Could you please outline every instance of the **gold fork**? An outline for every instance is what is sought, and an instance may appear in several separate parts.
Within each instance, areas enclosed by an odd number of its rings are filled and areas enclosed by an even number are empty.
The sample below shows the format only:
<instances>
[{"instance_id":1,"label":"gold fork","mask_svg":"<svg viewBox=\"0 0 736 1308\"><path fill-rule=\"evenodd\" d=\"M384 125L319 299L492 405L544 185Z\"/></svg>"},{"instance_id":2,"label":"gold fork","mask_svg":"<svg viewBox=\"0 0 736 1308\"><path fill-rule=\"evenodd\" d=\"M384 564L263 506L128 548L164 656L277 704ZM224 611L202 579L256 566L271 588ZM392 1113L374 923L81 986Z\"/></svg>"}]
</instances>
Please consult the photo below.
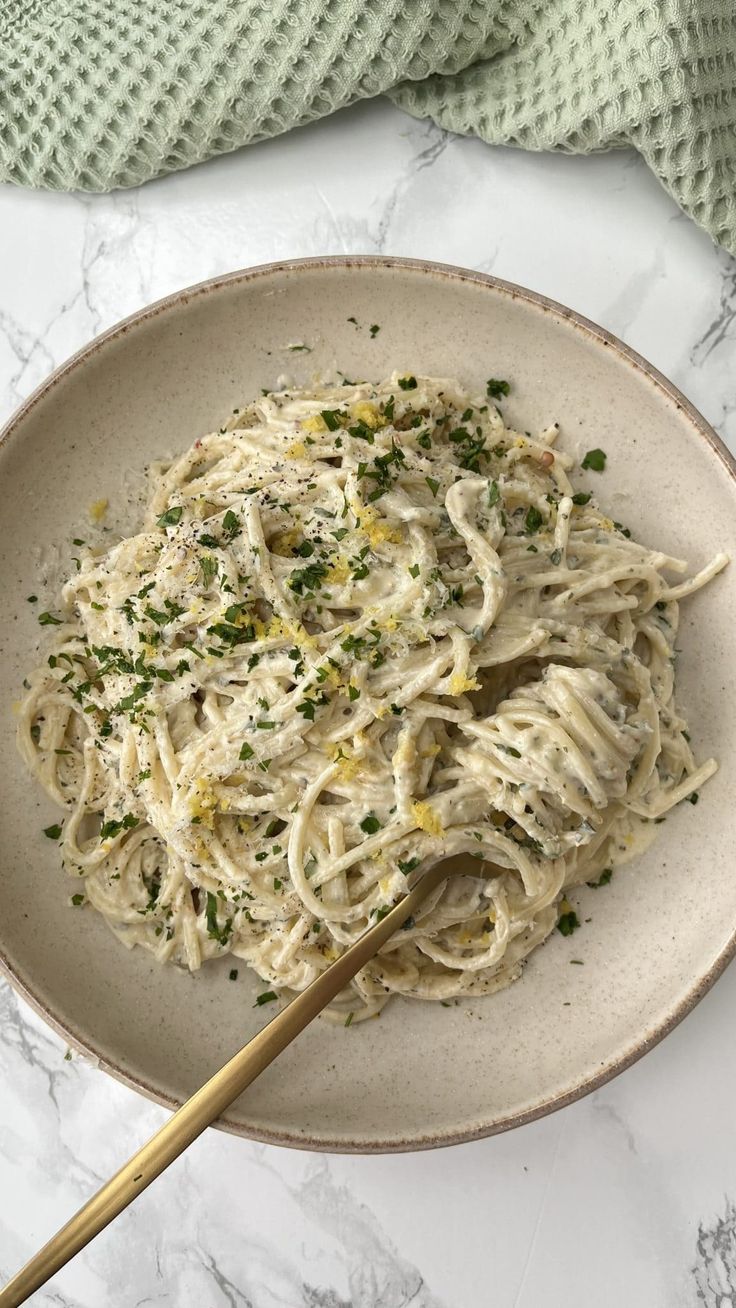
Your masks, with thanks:
<instances>
[{"instance_id":1,"label":"gold fork","mask_svg":"<svg viewBox=\"0 0 736 1308\"><path fill-rule=\"evenodd\" d=\"M460 855L428 865L410 891L378 922L367 930L352 946L246 1044L168 1120L98 1192L64 1225L32 1259L0 1290L0 1308L17 1308L104 1229L212 1123L260 1074L328 1004L418 908L425 898L455 871L467 870L467 861Z\"/></svg>"}]
</instances>

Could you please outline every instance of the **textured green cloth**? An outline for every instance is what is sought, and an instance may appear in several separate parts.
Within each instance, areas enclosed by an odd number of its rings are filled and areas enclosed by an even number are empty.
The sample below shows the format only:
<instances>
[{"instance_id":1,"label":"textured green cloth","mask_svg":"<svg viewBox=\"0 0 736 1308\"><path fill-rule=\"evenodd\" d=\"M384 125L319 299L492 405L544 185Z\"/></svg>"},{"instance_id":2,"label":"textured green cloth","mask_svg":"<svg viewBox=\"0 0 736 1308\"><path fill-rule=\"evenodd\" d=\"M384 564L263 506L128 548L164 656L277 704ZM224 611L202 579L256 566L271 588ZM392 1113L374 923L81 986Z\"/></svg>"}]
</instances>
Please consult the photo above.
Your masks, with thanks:
<instances>
[{"instance_id":1,"label":"textured green cloth","mask_svg":"<svg viewBox=\"0 0 736 1308\"><path fill-rule=\"evenodd\" d=\"M681 207L736 254L736 0L0 0L0 178L31 186L99 191L131 186L316 119L357 100L386 93L413 115L430 117L447 129L525 148L588 152L631 143L640 151Z\"/></svg>"}]
</instances>

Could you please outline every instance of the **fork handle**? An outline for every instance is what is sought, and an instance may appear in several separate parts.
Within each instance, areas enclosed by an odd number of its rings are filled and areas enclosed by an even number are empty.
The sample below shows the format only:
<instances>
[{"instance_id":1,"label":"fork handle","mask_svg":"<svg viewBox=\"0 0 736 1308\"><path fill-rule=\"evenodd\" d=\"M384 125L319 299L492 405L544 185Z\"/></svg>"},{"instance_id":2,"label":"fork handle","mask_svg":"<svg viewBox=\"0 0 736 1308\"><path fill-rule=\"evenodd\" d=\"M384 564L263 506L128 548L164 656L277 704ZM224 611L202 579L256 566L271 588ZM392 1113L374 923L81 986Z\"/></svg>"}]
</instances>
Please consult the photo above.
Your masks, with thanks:
<instances>
[{"instance_id":1,"label":"fork handle","mask_svg":"<svg viewBox=\"0 0 736 1308\"><path fill-rule=\"evenodd\" d=\"M87 1203L67 1222L29 1262L0 1290L0 1308L18 1308L130 1204L153 1181L268 1067L271 1063L367 963L448 874L444 861L426 871L417 883L382 920L368 929L351 947L281 1011L200 1088L177 1111Z\"/></svg>"}]
</instances>

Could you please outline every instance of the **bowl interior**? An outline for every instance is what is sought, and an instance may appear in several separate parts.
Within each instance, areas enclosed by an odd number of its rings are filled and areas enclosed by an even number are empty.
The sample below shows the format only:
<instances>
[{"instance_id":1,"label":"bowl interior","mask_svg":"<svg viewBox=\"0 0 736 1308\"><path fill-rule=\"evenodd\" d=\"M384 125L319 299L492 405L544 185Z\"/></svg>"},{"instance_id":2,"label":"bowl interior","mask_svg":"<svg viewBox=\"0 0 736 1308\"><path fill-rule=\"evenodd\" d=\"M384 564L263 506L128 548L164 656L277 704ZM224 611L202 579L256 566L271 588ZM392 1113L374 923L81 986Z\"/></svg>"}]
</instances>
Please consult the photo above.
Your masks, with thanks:
<instances>
[{"instance_id":1,"label":"bowl interior","mask_svg":"<svg viewBox=\"0 0 736 1308\"><path fill-rule=\"evenodd\" d=\"M507 416L526 430L560 420L564 447L579 454L595 445L609 453L606 473L589 477L604 506L642 538L701 566L715 550L733 547L736 500L732 470L686 404L613 341L536 297L473 275L382 261L317 263L240 274L166 302L100 340L41 390L11 426L0 451L0 593L7 619L0 630L2 782L0 953L15 979L70 1039L147 1093L172 1103L189 1094L264 1021L253 999L263 986L240 964L237 982L228 981L229 961L208 965L196 977L158 966L142 951L125 952L96 914L68 909L69 886L41 829L56 819L56 810L26 777L15 751L12 705L44 639L26 595L40 594L39 563L86 532L88 504L108 497L111 523L136 527L130 473L156 457L181 450L235 407L284 376L298 384L316 375L378 378L394 369L457 377L470 388L483 387L489 375L512 380ZM660 826L659 839L644 856L616 873L609 888L578 895L585 926L572 940L556 936L532 958L521 981L495 997L448 1007L395 1000L378 1019L346 1030L318 1020L231 1109L225 1124L250 1136L331 1150L420 1147L498 1130L572 1098L643 1051L699 997L733 948L736 901L727 813L736 782L736 700L731 692L732 656L729 615L736 609L736 568L730 569L683 608L678 688L698 758L717 755L722 768L695 805L683 804Z\"/></svg>"}]
</instances>

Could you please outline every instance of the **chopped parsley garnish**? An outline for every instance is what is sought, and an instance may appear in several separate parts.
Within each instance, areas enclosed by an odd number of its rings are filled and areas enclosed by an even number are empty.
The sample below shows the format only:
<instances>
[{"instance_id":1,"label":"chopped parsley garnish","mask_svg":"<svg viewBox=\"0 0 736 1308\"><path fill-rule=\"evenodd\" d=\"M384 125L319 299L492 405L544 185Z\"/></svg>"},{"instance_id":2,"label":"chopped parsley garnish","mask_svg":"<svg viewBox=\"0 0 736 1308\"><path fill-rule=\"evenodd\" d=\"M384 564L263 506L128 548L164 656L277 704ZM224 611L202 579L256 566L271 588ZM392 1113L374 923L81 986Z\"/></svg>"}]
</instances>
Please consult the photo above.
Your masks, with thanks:
<instances>
[{"instance_id":1,"label":"chopped parsley garnish","mask_svg":"<svg viewBox=\"0 0 736 1308\"><path fill-rule=\"evenodd\" d=\"M240 520L232 510L228 509L224 516L222 525L226 541L231 541L240 533L241 527Z\"/></svg>"},{"instance_id":2,"label":"chopped parsley garnish","mask_svg":"<svg viewBox=\"0 0 736 1308\"><path fill-rule=\"evenodd\" d=\"M696 805L699 800L699 794L696 790L688 796L688 800L692 805Z\"/></svg>"},{"instance_id":3,"label":"chopped parsley garnish","mask_svg":"<svg viewBox=\"0 0 736 1308\"><path fill-rule=\"evenodd\" d=\"M366 639L363 637L359 637L349 634L341 643L341 648L346 652L355 654L358 658L363 657L366 647Z\"/></svg>"},{"instance_id":4,"label":"chopped parsley garnish","mask_svg":"<svg viewBox=\"0 0 736 1308\"><path fill-rule=\"evenodd\" d=\"M228 979L231 981L237 980L238 976L238 968L234 968L229 971Z\"/></svg>"},{"instance_id":5,"label":"chopped parsley garnish","mask_svg":"<svg viewBox=\"0 0 736 1308\"><path fill-rule=\"evenodd\" d=\"M374 834L381 829L381 824L375 813L371 812L365 816L359 824L362 831L369 835Z\"/></svg>"},{"instance_id":6,"label":"chopped parsley garnish","mask_svg":"<svg viewBox=\"0 0 736 1308\"><path fill-rule=\"evenodd\" d=\"M599 888L610 883L613 872L612 868L606 868L601 873L597 880L585 883L591 888Z\"/></svg>"},{"instance_id":7,"label":"chopped parsley garnish","mask_svg":"<svg viewBox=\"0 0 736 1308\"><path fill-rule=\"evenodd\" d=\"M307 697L307 698L296 706L297 711L308 721L314 721L316 709L318 706L317 702Z\"/></svg>"},{"instance_id":8,"label":"chopped parsley garnish","mask_svg":"<svg viewBox=\"0 0 736 1308\"><path fill-rule=\"evenodd\" d=\"M579 506L584 506L591 500L591 493L587 492L577 492L572 497L573 504Z\"/></svg>"},{"instance_id":9,"label":"chopped parsley garnish","mask_svg":"<svg viewBox=\"0 0 736 1308\"><path fill-rule=\"evenodd\" d=\"M248 613L249 605L243 602L238 602L228 606L225 612L225 619L228 624L236 624L242 619L244 615Z\"/></svg>"},{"instance_id":10,"label":"chopped parsley garnish","mask_svg":"<svg viewBox=\"0 0 736 1308\"><path fill-rule=\"evenodd\" d=\"M156 524L160 527L175 526L180 522L183 511L183 506L176 506L166 510L158 519Z\"/></svg>"},{"instance_id":11,"label":"chopped parsley garnish","mask_svg":"<svg viewBox=\"0 0 736 1308\"><path fill-rule=\"evenodd\" d=\"M112 712L125 712L135 708L136 703L147 695L153 686L153 681L142 681L135 687L131 693L120 700L113 708Z\"/></svg>"},{"instance_id":12,"label":"chopped parsley garnish","mask_svg":"<svg viewBox=\"0 0 736 1308\"><path fill-rule=\"evenodd\" d=\"M521 758L522 756L520 751L514 747L500 744L496 747L514 758Z\"/></svg>"},{"instance_id":13,"label":"chopped parsley garnish","mask_svg":"<svg viewBox=\"0 0 736 1308\"><path fill-rule=\"evenodd\" d=\"M570 936L581 924L574 909L570 910L560 915L557 924L557 930L564 936Z\"/></svg>"},{"instance_id":14,"label":"chopped parsley garnish","mask_svg":"<svg viewBox=\"0 0 736 1308\"><path fill-rule=\"evenodd\" d=\"M203 583L205 586L209 586L212 581L216 576L218 571L218 564L216 559L208 555L202 555L199 560Z\"/></svg>"},{"instance_id":15,"label":"chopped parsley garnish","mask_svg":"<svg viewBox=\"0 0 736 1308\"><path fill-rule=\"evenodd\" d=\"M411 390L417 388L417 379L412 375L398 378L398 384L401 389L405 391Z\"/></svg>"},{"instance_id":16,"label":"chopped parsley garnish","mask_svg":"<svg viewBox=\"0 0 736 1308\"><path fill-rule=\"evenodd\" d=\"M255 627L251 624L242 628L226 622L219 622L207 628L208 633L217 636L224 644L230 648L253 641L255 637Z\"/></svg>"},{"instance_id":17,"label":"chopped parsley garnish","mask_svg":"<svg viewBox=\"0 0 736 1308\"><path fill-rule=\"evenodd\" d=\"M288 584L291 590L298 595L302 595L306 592L313 591L320 588L328 572L327 566L321 562L315 562L304 568L293 571L288 580Z\"/></svg>"},{"instance_id":18,"label":"chopped parsley garnish","mask_svg":"<svg viewBox=\"0 0 736 1308\"><path fill-rule=\"evenodd\" d=\"M363 439L370 445L374 444L375 439L373 430L363 421L359 420L354 425L349 427L348 431L350 435L357 439Z\"/></svg>"},{"instance_id":19,"label":"chopped parsley garnish","mask_svg":"<svg viewBox=\"0 0 736 1308\"><path fill-rule=\"evenodd\" d=\"M458 452L460 468L476 472L481 472L480 461L481 457L488 460L489 455L485 444L485 440L480 427L476 427L475 432L471 433L467 428L461 426L450 432L448 438L450 442L461 447Z\"/></svg>"},{"instance_id":20,"label":"chopped parsley garnish","mask_svg":"<svg viewBox=\"0 0 736 1308\"><path fill-rule=\"evenodd\" d=\"M560 564L562 555L560 549L554 549L550 555L550 562L556 566Z\"/></svg>"},{"instance_id":21,"label":"chopped parsley garnish","mask_svg":"<svg viewBox=\"0 0 736 1308\"><path fill-rule=\"evenodd\" d=\"M408 876L409 872L413 872L415 867L420 866L421 858L417 858L415 853L412 858L402 859L400 857L398 865L400 872L404 872L404 876Z\"/></svg>"},{"instance_id":22,"label":"chopped parsley garnish","mask_svg":"<svg viewBox=\"0 0 736 1308\"><path fill-rule=\"evenodd\" d=\"M377 335L380 330L380 325L376 324L372 324L370 327L370 335L373 339Z\"/></svg>"},{"instance_id":23,"label":"chopped parsley garnish","mask_svg":"<svg viewBox=\"0 0 736 1308\"><path fill-rule=\"evenodd\" d=\"M84 903L85 897L83 893L77 893L71 896L71 903L75 906L79 906Z\"/></svg>"},{"instance_id":24,"label":"chopped parsley garnish","mask_svg":"<svg viewBox=\"0 0 736 1308\"><path fill-rule=\"evenodd\" d=\"M490 378L487 382L486 387L487 394L490 398L497 399L503 396L508 396L510 392L510 385L508 381L494 378Z\"/></svg>"},{"instance_id":25,"label":"chopped parsley garnish","mask_svg":"<svg viewBox=\"0 0 736 1308\"><path fill-rule=\"evenodd\" d=\"M256 1003L254 1006L262 1006L271 1002L277 1001L278 995L272 991L266 991L257 996Z\"/></svg>"},{"instance_id":26,"label":"chopped parsley garnish","mask_svg":"<svg viewBox=\"0 0 736 1308\"><path fill-rule=\"evenodd\" d=\"M438 481L428 476L425 479L426 483L430 490L434 498L436 499L440 484Z\"/></svg>"},{"instance_id":27,"label":"chopped parsley garnish","mask_svg":"<svg viewBox=\"0 0 736 1308\"><path fill-rule=\"evenodd\" d=\"M208 890L206 900L206 920L208 936L222 945L226 944L232 929L232 917L226 919L224 927L219 926L217 915L217 900L215 895Z\"/></svg>"},{"instance_id":28,"label":"chopped parsley garnish","mask_svg":"<svg viewBox=\"0 0 736 1308\"><path fill-rule=\"evenodd\" d=\"M50 839L58 840L62 833L62 828L60 824L55 824L44 829L43 830L43 834Z\"/></svg>"},{"instance_id":29,"label":"chopped parsley garnish","mask_svg":"<svg viewBox=\"0 0 736 1308\"><path fill-rule=\"evenodd\" d=\"M525 534L533 534L537 532L544 522L541 512L533 505L528 508L525 518Z\"/></svg>"},{"instance_id":30,"label":"chopped parsley garnish","mask_svg":"<svg viewBox=\"0 0 736 1308\"><path fill-rule=\"evenodd\" d=\"M344 1024L346 1028L350 1027L353 1021L354 1014L351 1010L348 1014Z\"/></svg>"},{"instance_id":31,"label":"chopped parsley garnish","mask_svg":"<svg viewBox=\"0 0 736 1308\"><path fill-rule=\"evenodd\" d=\"M581 468L593 470L597 472L603 472L606 462L606 453L599 448L595 448L586 453L581 463Z\"/></svg>"},{"instance_id":32,"label":"chopped parsley garnish","mask_svg":"<svg viewBox=\"0 0 736 1308\"><path fill-rule=\"evenodd\" d=\"M33 595L29 595L27 598L27 602L32 603L36 603L38 600L38 596L34 594Z\"/></svg>"},{"instance_id":33,"label":"chopped parsley garnish","mask_svg":"<svg viewBox=\"0 0 736 1308\"><path fill-rule=\"evenodd\" d=\"M409 574L414 578L418 578L420 571L420 567L418 564L414 564L408 567Z\"/></svg>"},{"instance_id":34,"label":"chopped parsley garnish","mask_svg":"<svg viewBox=\"0 0 736 1308\"><path fill-rule=\"evenodd\" d=\"M139 819L132 814L128 813L120 820L109 820L103 823L99 834L100 840L104 840L108 838L113 838L119 834L124 830L132 829L139 825Z\"/></svg>"},{"instance_id":35,"label":"chopped parsley garnish","mask_svg":"<svg viewBox=\"0 0 736 1308\"><path fill-rule=\"evenodd\" d=\"M392 485L391 469L392 465L396 465L398 476L398 468L405 460L405 455L392 438L391 449L387 453L375 457L371 466L366 462L359 462L357 472L358 479L368 478L376 483L376 488L367 495L368 502L374 502L384 494Z\"/></svg>"},{"instance_id":36,"label":"chopped parsley garnish","mask_svg":"<svg viewBox=\"0 0 736 1308\"><path fill-rule=\"evenodd\" d=\"M360 689L353 685L351 683L348 687L348 696L350 701L356 701L360 696Z\"/></svg>"},{"instance_id":37,"label":"chopped parsley garnish","mask_svg":"<svg viewBox=\"0 0 736 1308\"><path fill-rule=\"evenodd\" d=\"M488 505L491 507L498 502L500 496L500 492L498 484L494 479L490 484L488 498Z\"/></svg>"},{"instance_id":38,"label":"chopped parsley garnish","mask_svg":"<svg viewBox=\"0 0 736 1308\"><path fill-rule=\"evenodd\" d=\"M164 599L164 611L157 610L150 605L146 605L144 609L144 614L157 625L162 626L171 622L182 615L185 611L184 607L168 599Z\"/></svg>"},{"instance_id":39,"label":"chopped parsley garnish","mask_svg":"<svg viewBox=\"0 0 736 1308\"><path fill-rule=\"evenodd\" d=\"M47 612L44 612L38 615L38 621L40 625L62 625L62 619L57 618Z\"/></svg>"},{"instance_id":40,"label":"chopped parsley garnish","mask_svg":"<svg viewBox=\"0 0 736 1308\"><path fill-rule=\"evenodd\" d=\"M340 419L341 417L340 411L332 410L323 410L320 415L329 431L333 432L339 429L341 425Z\"/></svg>"},{"instance_id":41,"label":"chopped parsley garnish","mask_svg":"<svg viewBox=\"0 0 736 1308\"><path fill-rule=\"evenodd\" d=\"M158 625L163 625L170 621L170 617L168 613L154 609L151 605L147 605L144 610L144 614L152 621Z\"/></svg>"}]
</instances>

